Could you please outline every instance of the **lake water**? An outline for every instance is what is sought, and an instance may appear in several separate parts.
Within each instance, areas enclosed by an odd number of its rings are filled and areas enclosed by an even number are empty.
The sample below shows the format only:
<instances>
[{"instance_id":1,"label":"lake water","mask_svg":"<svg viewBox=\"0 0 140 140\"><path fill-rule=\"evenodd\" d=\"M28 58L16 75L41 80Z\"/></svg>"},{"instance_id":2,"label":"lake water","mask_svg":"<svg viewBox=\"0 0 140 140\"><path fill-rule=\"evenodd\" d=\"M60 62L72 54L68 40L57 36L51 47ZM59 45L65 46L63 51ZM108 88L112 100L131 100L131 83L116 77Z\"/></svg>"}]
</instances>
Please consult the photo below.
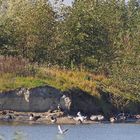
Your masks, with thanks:
<instances>
[{"instance_id":1,"label":"lake water","mask_svg":"<svg viewBox=\"0 0 140 140\"><path fill-rule=\"evenodd\" d=\"M82 125L63 125L61 126L65 129L67 128L69 129L66 134L62 135L58 134L57 125L18 125L4 124L0 124L0 140L140 140L140 124L102 124Z\"/></svg>"}]
</instances>

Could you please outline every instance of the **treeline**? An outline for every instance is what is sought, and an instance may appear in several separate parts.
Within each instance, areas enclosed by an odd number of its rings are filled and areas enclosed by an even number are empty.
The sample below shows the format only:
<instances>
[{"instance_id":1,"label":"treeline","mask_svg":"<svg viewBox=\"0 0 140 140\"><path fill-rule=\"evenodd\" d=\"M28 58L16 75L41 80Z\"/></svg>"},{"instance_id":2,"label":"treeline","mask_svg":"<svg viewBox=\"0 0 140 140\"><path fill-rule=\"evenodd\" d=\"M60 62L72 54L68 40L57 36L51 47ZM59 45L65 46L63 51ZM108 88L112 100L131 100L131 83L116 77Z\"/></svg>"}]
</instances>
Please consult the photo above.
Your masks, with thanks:
<instances>
[{"instance_id":1,"label":"treeline","mask_svg":"<svg viewBox=\"0 0 140 140\"><path fill-rule=\"evenodd\" d=\"M0 55L7 56L18 56L29 59L30 62L34 62L40 64L56 65L70 69L76 68L89 70L93 72L103 74L111 78L114 85L123 93L132 93L139 96L140 90L140 4L139 0L127 0L129 1L121 0L75 0L71 7L63 5L61 1L57 0L53 4L46 0L34 0L36 1L28 0L1 0L0 19Z\"/></svg>"}]
</instances>

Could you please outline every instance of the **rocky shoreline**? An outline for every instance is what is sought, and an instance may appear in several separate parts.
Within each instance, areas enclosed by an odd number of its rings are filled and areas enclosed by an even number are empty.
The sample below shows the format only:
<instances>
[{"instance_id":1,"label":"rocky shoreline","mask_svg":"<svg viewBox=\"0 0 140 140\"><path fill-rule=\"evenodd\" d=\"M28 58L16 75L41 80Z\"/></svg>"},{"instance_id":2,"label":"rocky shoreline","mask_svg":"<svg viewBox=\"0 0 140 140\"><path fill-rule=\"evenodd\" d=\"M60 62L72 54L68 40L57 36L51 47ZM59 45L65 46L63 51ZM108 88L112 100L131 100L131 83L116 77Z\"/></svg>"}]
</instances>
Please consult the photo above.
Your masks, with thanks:
<instances>
[{"instance_id":1,"label":"rocky shoreline","mask_svg":"<svg viewBox=\"0 0 140 140\"><path fill-rule=\"evenodd\" d=\"M53 112L45 112L41 113L31 112L19 112L8 110L4 110L6 111L0 111L0 122L12 123L16 123L37 124L74 124L87 124L104 123L140 123L140 115L134 115L130 117L128 117L124 119L121 118L122 117L121 115L119 119L115 121L111 121L112 116L110 119L108 119L104 117L100 117L103 115L97 115L87 116L82 120L80 120L79 116L76 115L76 116L65 115L64 112L58 111L60 110L56 110ZM100 119L98 118L99 116L100 118ZM84 117L83 115L82 117Z\"/></svg>"},{"instance_id":2,"label":"rocky shoreline","mask_svg":"<svg viewBox=\"0 0 140 140\"><path fill-rule=\"evenodd\" d=\"M88 120L90 119L86 119L82 122L79 121L74 119L75 117L76 116L64 115L64 113L59 111L51 112L38 113L34 112L17 112L9 110L4 110L6 111L0 111L0 121L3 122L15 122L20 123L37 124L80 124L78 123L87 124L97 123L99 122ZM52 120L52 117L55 118L55 121ZM31 115L33 115L32 119L31 116Z\"/></svg>"},{"instance_id":3,"label":"rocky shoreline","mask_svg":"<svg viewBox=\"0 0 140 140\"><path fill-rule=\"evenodd\" d=\"M122 111L117 110L113 106L110 101L110 97L103 96L104 94L102 95L103 100L108 106L109 107L105 110L104 106L99 103L103 101L101 101L90 95L78 89L70 90L66 92L62 92L59 90L53 87L49 86L45 86L41 87L38 87L30 89L25 88L21 88L14 90L1 93L0 94L0 121L3 122L11 122L28 123L35 124L33 123L54 124L80 124L78 123L87 124L110 122L112 123L129 122L140 123L140 115L133 115L136 114L140 114L136 110L135 113L131 111L127 111L127 114L123 113L119 113ZM139 106L136 107L139 108Z\"/></svg>"}]
</instances>

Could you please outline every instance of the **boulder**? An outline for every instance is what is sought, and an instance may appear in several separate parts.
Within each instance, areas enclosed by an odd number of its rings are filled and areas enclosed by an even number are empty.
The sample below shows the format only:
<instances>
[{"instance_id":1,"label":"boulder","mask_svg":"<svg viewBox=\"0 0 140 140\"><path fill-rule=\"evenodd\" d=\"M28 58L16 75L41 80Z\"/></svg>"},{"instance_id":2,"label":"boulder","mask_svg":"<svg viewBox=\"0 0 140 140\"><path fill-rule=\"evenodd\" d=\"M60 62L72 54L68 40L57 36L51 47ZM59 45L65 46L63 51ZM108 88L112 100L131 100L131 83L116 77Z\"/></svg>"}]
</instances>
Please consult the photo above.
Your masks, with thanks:
<instances>
[{"instance_id":1,"label":"boulder","mask_svg":"<svg viewBox=\"0 0 140 140\"><path fill-rule=\"evenodd\" d=\"M63 93L60 91L50 86L42 86L44 87L31 88L33 89L20 88L15 90L9 91L2 93L0 93L0 110L12 110L16 111L35 112L44 112L50 110L56 110L58 106L58 104L62 103L61 104L61 108L65 109L69 109L69 106L66 99L66 102L65 99L61 97L63 97ZM61 102L59 101L61 100Z\"/></svg>"}]
</instances>

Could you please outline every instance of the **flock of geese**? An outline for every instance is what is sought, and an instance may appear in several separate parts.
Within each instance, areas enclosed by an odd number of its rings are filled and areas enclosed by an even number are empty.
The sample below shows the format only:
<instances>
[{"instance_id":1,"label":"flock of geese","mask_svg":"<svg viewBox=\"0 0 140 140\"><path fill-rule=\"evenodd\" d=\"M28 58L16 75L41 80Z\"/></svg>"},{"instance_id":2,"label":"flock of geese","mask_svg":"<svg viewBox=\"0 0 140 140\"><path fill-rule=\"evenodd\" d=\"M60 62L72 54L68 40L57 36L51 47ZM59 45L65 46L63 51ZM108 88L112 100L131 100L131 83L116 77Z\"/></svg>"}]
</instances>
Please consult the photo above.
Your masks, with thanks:
<instances>
[{"instance_id":1,"label":"flock of geese","mask_svg":"<svg viewBox=\"0 0 140 140\"><path fill-rule=\"evenodd\" d=\"M83 115L79 112L78 112L76 117L72 117L74 120L80 122L78 123L83 123L87 118L87 116L81 116ZM30 114L29 119L31 121L35 121L39 119L40 118L42 117L40 116L35 116L34 114ZM51 116L50 118L52 123L55 123L57 121L57 117L55 116Z\"/></svg>"},{"instance_id":2,"label":"flock of geese","mask_svg":"<svg viewBox=\"0 0 140 140\"><path fill-rule=\"evenodd\" d=\"M69 130L67 129L62 129L61 125L58 125L58 132L59 134L63 134L67 132ZM35 121L41 117L39 116L35 116L32 114L30 114L29 119L31 121ZM56 118L52 116L51 117L51 122L54 123L56 122Z\"/></svg>"},{"instance_id":3,"label":"flock of geese","mask_svg":"<svg viewBox=\"0 0 140 140\"><path fill-rule=\"evenodd\" d=\"M77 122L82 123L86 120L87 120L87 116L83 116L80 111L79 113L78 111L77 116L73 117L75 116L68 116L66 117L71 118ZM16 118L15 114L13 113L5 113L1 115L4 115L4 120L6 121L10 121ZM44 116L38 115L34 115L32 112L29 116L29 121L36 121L41 118ZM92 115L90 118L90 120L94 120L98 119L98 121L100 121L104 119L104 116L100 115L95 115L97 116ZM57 116L55 115L50 116L50 119L51 123L56 123L57 121ZM48 117L49 117L49 116L45 116Z\"/></svg>"},{"instance_id":4,"label":"flock of geese","mask_svg":"<svg viewBox=\"0 0 140 140\"><path fill-rule=\"evenodd\" d=\"M87 119L87 116L84 116L80 113L82 112L78 112L76 116L77 117L72 116L68 116L68 119L70 117L71 118L77 122L82 123ZM14 114L15 113L10 112L12 113L3 112L4 117L5 115L4 120L7 121L11 121L15 119L16 118ZM32 113L28 116L28 120L31 121L36 121L44 116L39 115L35 115ZM63 134L67 132L69 130L67 129L62 129L61 125L58 125L58 132L59 134ZM57 121L57 117L55 116L50 116L50 119L51 123L56 123ZM92 116L92 120L94 117L95 116Z\"/></svg>"},{"instance_id":5,"label":"flock of geese","mask_svg":"<svg viewBox=\"0 0 140 140\"><path fill-rule=\"evenodd\" d=\"M82 112L78 112L76 117L74 117L68 116L68 118L70 117L76 121L80 123L83 123L86 119L87 121L87 116L84 116L80 113ZM116 116L118 117L112 117L110 118L110 122L122 121L126 120L126 117L124 113L121 113ZM6 116L4 118L5 121L13 121L11 120L15 119L15 117L13 113L9 114L5 112L2 112L2 115ZM36 121L41 118L43 117L39 115L38 116L33 114L32 112L28 117L29 121ZM92 115L91 117L90 115L90 120L95 121L97 120L100 121L104 120L104 116L100 115ZM63 134L67 132L69 130L67 129L62 129L61 125L58 125L58 132L59 134ZM50 116L50 119L51 123L56 123L57 121L57 117L55 116ZM138 116L138 120L140 117L140 116Z\"/></svg>"},{"instance_id":6,"label":"flock of geese","mask_svg":"<svg viewBox=\"0 0 140 140\"><path fill-rule=\"evenodd\" d=\"M73 117L73 119L81 123L85 122L84 121L87 117L86 116L82 116L81 112L78 112L76 117ZM69 130L67 129L62 129L61 125L58 125L58 134L64 134ZM40 116L35 116L32 114L30 114L29 119L31 121L35 121L39 119L40 118L42 117ZM50 117L52 118L50 118L52 123L55 123L57 120L57 118L53 116Z\"/></svg>"}]
</instances>

